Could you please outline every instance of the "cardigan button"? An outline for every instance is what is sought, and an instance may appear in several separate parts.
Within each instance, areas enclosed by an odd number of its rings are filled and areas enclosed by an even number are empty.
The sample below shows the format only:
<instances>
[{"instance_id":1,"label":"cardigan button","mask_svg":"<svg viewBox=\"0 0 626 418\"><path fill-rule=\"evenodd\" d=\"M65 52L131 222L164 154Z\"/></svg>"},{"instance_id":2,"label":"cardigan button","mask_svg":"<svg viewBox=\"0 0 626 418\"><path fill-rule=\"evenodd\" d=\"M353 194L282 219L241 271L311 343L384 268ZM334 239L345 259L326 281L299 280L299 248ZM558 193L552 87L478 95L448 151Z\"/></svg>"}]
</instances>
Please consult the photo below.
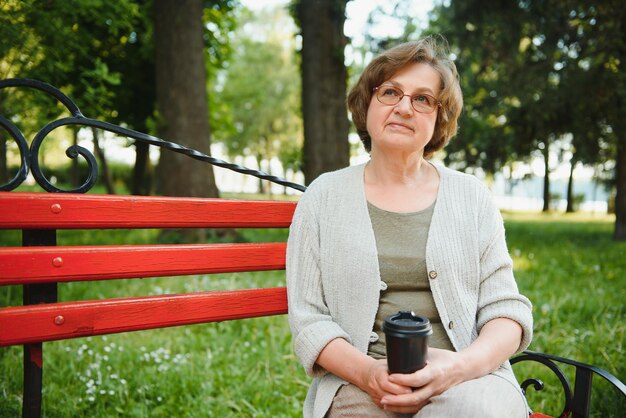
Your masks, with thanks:
<instances>
[{"instance_id":1,"label":"cardigan button","mask_svg":"<svg viewBox=\"0 0 626 418\"><path fill-rule=\"evenodd\" d=\"M369 341L371 343L376 343L379 339L377 333L373 332L370 334Z\"/></svg>"},{"instance_id":2,"label":"cardigan button","mask_svg":"<svg viewBox=\"0 0 626 418\"><path fill-rule=\"evenodd\" d=\"M450 321L448 325L449 330L450 329L453 329L454 325L453 321Z\"/></svg>"},{"instance_id":3,"label":"cardigan button","mask_svg":"<svg viewBox=\"0 0 626 418\"><path fill-rule=\"evenodd\" d=\"M382 281L380 281L380 290L383 291L387 290L388 286L386 282Z\"/></svg>"},{"instance_id":4,"label":"cardigan button","mask_svg":"<svg viewBox=\"0 0 626 418\"><path fill-rule=\"evenodd\" d=\"M434 279L437 278L437 272L435 270L431 270L428 274L428 275L430 279Z\"/></svg>"}]
</instances>

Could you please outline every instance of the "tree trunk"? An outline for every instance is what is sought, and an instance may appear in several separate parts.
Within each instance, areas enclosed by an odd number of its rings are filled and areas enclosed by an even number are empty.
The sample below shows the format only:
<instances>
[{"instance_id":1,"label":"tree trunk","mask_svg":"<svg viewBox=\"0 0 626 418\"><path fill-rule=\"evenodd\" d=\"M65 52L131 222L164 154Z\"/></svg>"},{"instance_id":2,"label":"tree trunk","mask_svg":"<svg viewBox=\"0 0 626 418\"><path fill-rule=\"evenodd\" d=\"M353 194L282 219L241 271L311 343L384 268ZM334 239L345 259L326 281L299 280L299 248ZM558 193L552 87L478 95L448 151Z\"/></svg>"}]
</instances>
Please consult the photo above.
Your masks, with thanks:
<instances>
[{"instance_id":1,"label":"tree trunk","mask_svg":"<svg viewBox=\"0 0 626 418\"><path fill-rule=\"evenodd\" d=\"M272 171L271 162L273 156L271 139L269 137L265 137L265 150L267 162L267 168L266 172L270 175L272 175ZM272 198L272 183L268 181L266 181L268 198L270 201Z\"/></svg>"},{"instance_id":2,"label":"tree trunk","mask_svg":"<svg viewBox=\"0 0 626 418\"><path fill-rule=\"evenodd\" d=\"M616 219L615 223L614 240L626 241L626 135L623 131L618 133L618 137L616 161L616 186L615 209Z\"/></svg>"},{"instance_id":3,"label":"tree trunk","mask_svg":"<svg viewBox=\"0 0 626 418\"><path fill-rule=\"evenodd\" d=\"M97 157L99 161L99 165L105 187L108 194L115 194L115 192L112 179L104 153L99 143L99 131L95 128L91 128L93 137L94 146L94 150Z\"/></svg>"},{"instance_id":4,"label":"tree trunk","mask_svg":"<svg viewBox=\"0 0 626 418\"><path fill-rule=\"evenodd\" d=\"M257 166L259 171L262 171L262 163L263 157L261 154L257 154L255 158L256 158ZM260 178L258 178L258 194L263 194L265 189L264 188L264 181Z\"/></svg>"},{"instance_id":5,"label":"tree trunk","mask_svg":"<svg viewBox=\"0 0 626 418\"><path fill-rule=\"evenodd\" d=\"M550 209L550 203L551 199L550 192L550 182L549 173L550 175L549 166L549 146L546 140L544 149L542 150L544 158L544 163L545 171L543 189L543 207L542 211L547 213Z\"/></svg>"},{"instance_id":6,"label":"tree trunk","mask_svg":"<svg viewBox=\"0 0 626 418\"><path fill-rule=\"evenodd\" d=\"M139 141L134 143L136 150L136 157L135 164L133 168L132 183L132 195L150 195L151 188L151 184L148 172L148 168L150 164L149 153L149 149L150 145Z\"/></svg>"},{"instance_id":7,"label":"tree trunk","mask_svg":"<svg viewBox=\"0 0 626 418\"><path fill-rule=\"evenodd\" d=\"M300 0L296 6L297 17L301 27L302 39L301 65L302 83L302 104L304 131L303 162L303 171L305 178L305 184L309 184L322 173L344 167L349 165L349 144L348 140L349 124L345 103L347 78L347 73L344 62L344 49L347 43L343 30L347 0Z\"/></svg>"},{"instance_id":8,"label":"tree trunk","mask_svg":"<svg viewBox=\"0 0 626 418\"><path fill-rule=\"evenodd\" d=\"M155 22L154 28L157 106L160 115L159 128L159 135L164 139L178 143L210 155L210 131L208 121L208 103L203 38L203 8L201 0L189 0L182 3L175 0L156 0L154 4ZM161 192L166 195L179 196L218 197L218 191L211 165L168 150L162 150L159 165L159 173Z\"/></svg>"},{"instance_id":9,"label":"tree trunk","mask_svg":"<svg viewBox=\"0 0 626 418\"><path fill-rule=\"evenodd\" d=\"M567 189L567 200L566 213L573 213L575 210L574 206L573 185L573 176L574 170L576 163L574 156L573 155L570 164L570 170Z\"/></svg>"}]
</instances>

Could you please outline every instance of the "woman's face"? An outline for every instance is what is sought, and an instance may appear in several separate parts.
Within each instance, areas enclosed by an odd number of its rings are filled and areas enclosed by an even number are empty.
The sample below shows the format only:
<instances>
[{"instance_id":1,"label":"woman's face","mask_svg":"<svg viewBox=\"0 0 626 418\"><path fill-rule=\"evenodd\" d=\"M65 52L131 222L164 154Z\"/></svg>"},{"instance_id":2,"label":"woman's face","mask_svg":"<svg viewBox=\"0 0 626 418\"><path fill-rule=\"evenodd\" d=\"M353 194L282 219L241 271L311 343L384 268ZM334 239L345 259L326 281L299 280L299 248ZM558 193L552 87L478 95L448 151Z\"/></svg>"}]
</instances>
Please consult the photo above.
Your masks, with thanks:
<instances>
[{"instance_id":1,"label":"woman's face","mask_svg":"<svg viewBox=\"0 0 626 418\"><path fill-rule=\"evenodd\" d=\"M387 105L380 102L373 93L368 109L367 118L367 130L372 140L372 152L374 153L378 150L392 150L423 153L423 149L432 137L437 117L438 107L431 113L419 113L411 106L411 97L405 96L395 105ZM400 90L406 95L426 94L438 98L440 91L440 77L437 71L428 64L420 63L414 63L405 67L380 85L394 87Z\"/></svg>"}]
</instances>

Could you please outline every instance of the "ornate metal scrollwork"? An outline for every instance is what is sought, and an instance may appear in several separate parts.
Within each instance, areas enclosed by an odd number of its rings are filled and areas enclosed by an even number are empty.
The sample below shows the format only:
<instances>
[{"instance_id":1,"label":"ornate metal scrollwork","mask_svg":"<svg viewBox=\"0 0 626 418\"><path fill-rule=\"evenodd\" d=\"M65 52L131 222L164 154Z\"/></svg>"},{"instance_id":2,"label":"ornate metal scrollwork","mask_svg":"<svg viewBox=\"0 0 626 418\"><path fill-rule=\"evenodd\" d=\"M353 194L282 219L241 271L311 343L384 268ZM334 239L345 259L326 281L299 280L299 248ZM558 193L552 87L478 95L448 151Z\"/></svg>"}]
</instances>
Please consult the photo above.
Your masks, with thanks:
<instances>
[{"instance_id":1,"label":"ornate metal scrollwork","mask_svg":"<svg viewBox=\"0 0 626 418\"><path fill-rule=\"evenodd\" d=\"M29 172L30 154L27 142L21 132L11 121L0 115L0 124L10 135L15 141L17 143L20 155L20 168L14 177L6 184L0 185L0 191L11 191L20 185L26 178Z\"/></svg>"},{"instance_id":2,"label":"ornate metal scrollwork","mask_svg":"<svg viewBox=\"0 0 626 418\"><path fill-rule=\"evenodd\" d=\"M72 116L56 120L45 125L35 136L29 149L23 135L10 121L0 116L0 125L7 129L18 144L22 161L20 169L15 177L5 185L0 185L2 191L12 190L19 186L25 179L30 169L37 183L46 190L52 192L84 193L91 189L96 182L98 174L97 161L91 152L83 147L73 146L66 150L66 155L71 158L77 158L79 154L87 160L89 175L80 187L70 190L62 190L50 183L43 173L39 163L39 153L41 144L49 133L60 126L73 125L92 127L97 128L178 153L220 167L259 178L300 191L305 191L306 187L266 173L262 171L250 169L246 167L215 158L196 150L146 134L109 123L85 117L73 101L59 90L51 85L36 80L24 79L8 79L0 81L0 89L8 87L24 87L33 88L44 92L55 98L65 106Z\"/></svg>"},{"instance_id":3,"label":"ornate metal scrollwork","mask_svg":"<svg viewBox=\"0 0 626 418\"><path fill-rule=\"evenodd\" d=\"M573 395L571 384L563 372L555 363L555 362L545 356L528 351L527 351L522 354L511 359L510 362L512 365L522 361L532 361L540 363L550 369L556 376L559 380L562 386L565 398L565 405L562 412L557 417L568 417L572 409ZM525 395L529 386L532 385L534 390L539 391L543 390L544 384L541 380L534 378L530 378L523 381L520 385Z\"/></svg>"},{"instance_id":4,"label":"ornate metal scrollwork","mask_svg":"<svg viewBox=\"0 0 626 418\"><path fill-rule=\"evenodd\" d=\"M593 376L599 376L611 385L626 399L626 385L608 371L595 366L583 363L570 359L549 354L529 351L524 351L522 354L510 360L512 365L521 361L533 361L538 362L550 368L560 381L564 391L565 399L565 406L558 418L567 418L571 413L575 417L587 417L589 413L589 409L591 400L591 385ZM573 393L570 384L566 377L556 363L564 364L575 367L575 385ZM531 383L536 390L541 390L543 387L543 383L537 379L527 379L521 385L524 392Z\"/></svg>"}]
</instances>

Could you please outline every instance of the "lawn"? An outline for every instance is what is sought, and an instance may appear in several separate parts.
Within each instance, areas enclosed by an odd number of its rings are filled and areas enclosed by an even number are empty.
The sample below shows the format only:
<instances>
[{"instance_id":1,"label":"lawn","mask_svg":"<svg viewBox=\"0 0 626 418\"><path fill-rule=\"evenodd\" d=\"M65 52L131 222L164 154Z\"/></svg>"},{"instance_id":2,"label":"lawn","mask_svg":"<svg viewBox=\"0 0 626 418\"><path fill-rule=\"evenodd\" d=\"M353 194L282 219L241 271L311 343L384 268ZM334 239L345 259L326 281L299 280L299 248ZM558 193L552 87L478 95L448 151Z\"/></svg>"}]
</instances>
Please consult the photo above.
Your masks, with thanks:
<instances>
[{"instance_id":1,"label":"lawn","mask_svg":"<svg viewBox=\"0 0 626 418\"><path fill-rule=\"evenodd\" d=\"M309 381L294 358L285 315L53 342L45 344L43 410L46 417L86 416L181 417L299 417ZM569 357L605 368L622 380L626 379L624 301L626 297L626 243L616 243L611 240L613 218L608 216L552 215L506 213L507 236L520 289L534 302L535 337L530 349ZM123 280L61 284L58 289L61 300L82 300L110 297L189 292L223 289L279 286L284 284L284 272L259 272L136 280ZM22 359L21 347L3 347L0 351L0 416L12 417L20 415ZM626 408L626 403L595 379L593 417L619 416ZM555 416L563 405L556 382L547 375L543 376L547 386L540 397L530 390L531 405ZM92 242L141 243L158 241L158 231L148 230L130 234L120 230L87 236ZM246 240L286 240L286 230L262 231L241 231ZM11 286L0 288L0 306L15 305L21 298L20 287ZM76 244L87 238L81 231L59 233L59 243ZM0 231L0 245L16 245L20 236ZM521 366L516 369L520 378L540 373L537 367Z\"/></svg>"}]
</instances>

